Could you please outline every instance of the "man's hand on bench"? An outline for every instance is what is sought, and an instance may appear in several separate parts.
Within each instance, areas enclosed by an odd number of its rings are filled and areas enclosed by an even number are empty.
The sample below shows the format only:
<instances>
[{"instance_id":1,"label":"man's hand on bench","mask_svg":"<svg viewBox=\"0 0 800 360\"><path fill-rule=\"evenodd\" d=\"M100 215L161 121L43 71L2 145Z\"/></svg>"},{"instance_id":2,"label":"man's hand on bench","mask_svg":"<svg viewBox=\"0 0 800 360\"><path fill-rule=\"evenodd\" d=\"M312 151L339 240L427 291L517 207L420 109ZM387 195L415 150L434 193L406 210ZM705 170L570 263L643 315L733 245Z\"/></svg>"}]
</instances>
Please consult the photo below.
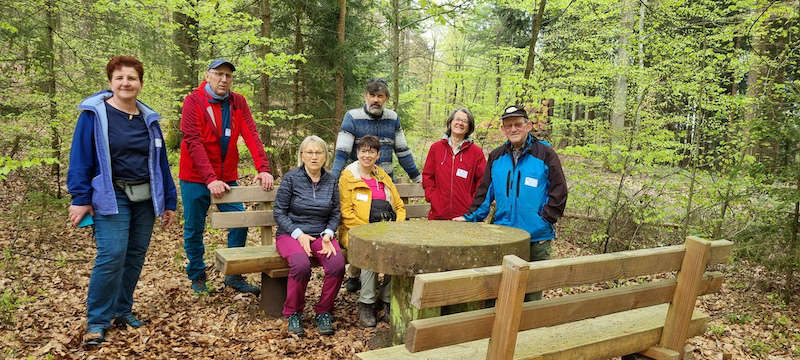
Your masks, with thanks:
<instances>
[{"instance_id":1,"label":"man's hand on bench","mask_svg":"<svg viewBox=\"0 0 800 360\"><path fill-rule=\"evenodd\" d=\"M255 178L253 184L259 183L264 191L269 191L273 189L274 182L274 178L270 173L266 172L260 172Z\"/></svg>"},{"instance_id":2,"label":"man's hand on bench","mask_svg":"<svg viewBox=\"0 0 800 360\"><path fill-rule=\"evenodd\" d=\"M212 195L216 198L221 198L226 191L230 190L230 186L224 182L219 180L215 180L208 184L207 183L207 187Z\"/></svg>"}]
</instances>

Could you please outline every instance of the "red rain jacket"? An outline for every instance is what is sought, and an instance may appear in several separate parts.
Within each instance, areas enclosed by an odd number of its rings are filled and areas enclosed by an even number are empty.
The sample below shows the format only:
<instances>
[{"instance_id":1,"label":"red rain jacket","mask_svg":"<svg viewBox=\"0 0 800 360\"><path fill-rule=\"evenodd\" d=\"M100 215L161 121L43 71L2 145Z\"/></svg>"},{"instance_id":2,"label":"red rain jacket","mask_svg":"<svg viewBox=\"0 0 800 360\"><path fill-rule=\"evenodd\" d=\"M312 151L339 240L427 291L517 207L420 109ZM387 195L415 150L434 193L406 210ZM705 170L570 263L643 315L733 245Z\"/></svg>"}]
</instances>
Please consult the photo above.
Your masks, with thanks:
<instances>
[{"instance_id":1,"label":"red rain jacket","mask_svg":"<svg viewBox=\"0 0 800 360\"><path fill-rule=\"evenodd\" d=\"M220 103L210 103L204 89L206 82L202 83L185 98L182 108L182 116L180 124L183 135L181 147L179 178L186 181L208 184L215 180L227 182L238 180L238 169L239 157L237 143L240 134L250 152L258 172L269 172L270 170L267 157L260 139L248 105L244 97L237 93L231 92L230 106L231 118L231 134L225 159L222 159L219 138L222 134L221 123L222 123L221 108Z\"/></svg>"},{"instance_id":2,"label":"red rain jacket","mask_svg":"<svg viewBox=\"0 0 800 360\"><path fill-rule=\"evenodd\" d=\"M429 150L422 174L422 183L425 193L425 199L432 205L428 216L429 220L448 220L465 214L481 181L486 163L482 149L470 140L464 142L458 152L454 155L446 137L434 143Z\"/></svg>"}]
</instances>

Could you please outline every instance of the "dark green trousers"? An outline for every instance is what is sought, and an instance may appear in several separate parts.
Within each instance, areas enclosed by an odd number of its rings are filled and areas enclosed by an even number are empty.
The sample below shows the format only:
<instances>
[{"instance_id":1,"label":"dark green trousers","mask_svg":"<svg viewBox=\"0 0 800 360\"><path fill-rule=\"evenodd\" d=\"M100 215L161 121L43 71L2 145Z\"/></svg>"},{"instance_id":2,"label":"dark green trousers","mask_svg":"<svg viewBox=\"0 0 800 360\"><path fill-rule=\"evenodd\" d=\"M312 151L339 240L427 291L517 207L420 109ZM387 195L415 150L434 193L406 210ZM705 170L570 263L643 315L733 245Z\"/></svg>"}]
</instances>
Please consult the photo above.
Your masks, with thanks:
<instances>
[{"instance_id":1,"label":"dark green trousers","mask_svg":"<svg viewBox=\"0 0 800 360\"><path fill-rule=\"evenodd\" d=\"M552 240L542 240L544 241L530 242L530 262L546 260L550 259L551 255L552 247ZM536 291L538 292L526 293L525 298L525 302L529 301L540 300L542 295L542 291Z\"/></svg>"}]
</instances>

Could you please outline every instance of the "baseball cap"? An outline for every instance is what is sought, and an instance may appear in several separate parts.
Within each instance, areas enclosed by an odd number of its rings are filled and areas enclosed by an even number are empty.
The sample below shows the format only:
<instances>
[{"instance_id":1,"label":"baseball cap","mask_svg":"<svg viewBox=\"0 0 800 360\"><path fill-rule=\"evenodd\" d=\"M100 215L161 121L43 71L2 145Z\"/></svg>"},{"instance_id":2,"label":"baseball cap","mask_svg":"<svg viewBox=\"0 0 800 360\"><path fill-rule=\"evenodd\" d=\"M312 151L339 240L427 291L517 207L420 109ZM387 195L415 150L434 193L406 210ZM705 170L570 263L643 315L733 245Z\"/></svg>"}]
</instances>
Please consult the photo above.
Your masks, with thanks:
<instances>
[{"instance_id":1,"label":"baseball cap","mask_svg":"<svg viewBox=\"0 0 800 360\"><path fill-rule=\"evenodd\" d=\"M215 69L224 64L226 64L231 67L231 71L235 71L235 68L233 64L229 61L224 58L218 58L211 61L208 67L208 69Z\"/></svg>"},{"instance_id":2,"label":"baseball cap","mask_svg":"<svg viewBox=\"0 0 800 360\"><path fill-rule=\"evenodd\" d=\"M501 116L501 120L504 119L512 117L522 117L526 119L529 119L528 115L524 107L513 105L505 108L502 115Z\"/></svg>"}]
</instances>

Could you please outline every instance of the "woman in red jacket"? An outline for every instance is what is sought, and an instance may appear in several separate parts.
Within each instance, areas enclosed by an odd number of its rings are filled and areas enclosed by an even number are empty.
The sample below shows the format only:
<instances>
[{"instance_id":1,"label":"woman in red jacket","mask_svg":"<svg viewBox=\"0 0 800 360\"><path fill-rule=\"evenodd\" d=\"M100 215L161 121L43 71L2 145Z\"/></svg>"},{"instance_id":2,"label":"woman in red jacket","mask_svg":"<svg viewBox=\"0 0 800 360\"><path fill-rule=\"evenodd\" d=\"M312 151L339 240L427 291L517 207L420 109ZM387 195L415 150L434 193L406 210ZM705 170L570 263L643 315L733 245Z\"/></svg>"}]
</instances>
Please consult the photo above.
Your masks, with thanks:
<instances>
[{"instance_id":1,"label":"woman in red jacket","mask_svg":"<svg viewBox=\"0 0 800 360\"><path fill-rule=\"evenodd\" d=\"M476 145L470 136L475 128L474 118L467 108L460 108L452 112L447 121L447 129L444 137L432 145L428 153L422 174L426 201L432 205L428 216L429 220L448 220L462 215L466 212L481 181L486 164L486 160L482 149Z\"/></svg>"}]
</instances>

